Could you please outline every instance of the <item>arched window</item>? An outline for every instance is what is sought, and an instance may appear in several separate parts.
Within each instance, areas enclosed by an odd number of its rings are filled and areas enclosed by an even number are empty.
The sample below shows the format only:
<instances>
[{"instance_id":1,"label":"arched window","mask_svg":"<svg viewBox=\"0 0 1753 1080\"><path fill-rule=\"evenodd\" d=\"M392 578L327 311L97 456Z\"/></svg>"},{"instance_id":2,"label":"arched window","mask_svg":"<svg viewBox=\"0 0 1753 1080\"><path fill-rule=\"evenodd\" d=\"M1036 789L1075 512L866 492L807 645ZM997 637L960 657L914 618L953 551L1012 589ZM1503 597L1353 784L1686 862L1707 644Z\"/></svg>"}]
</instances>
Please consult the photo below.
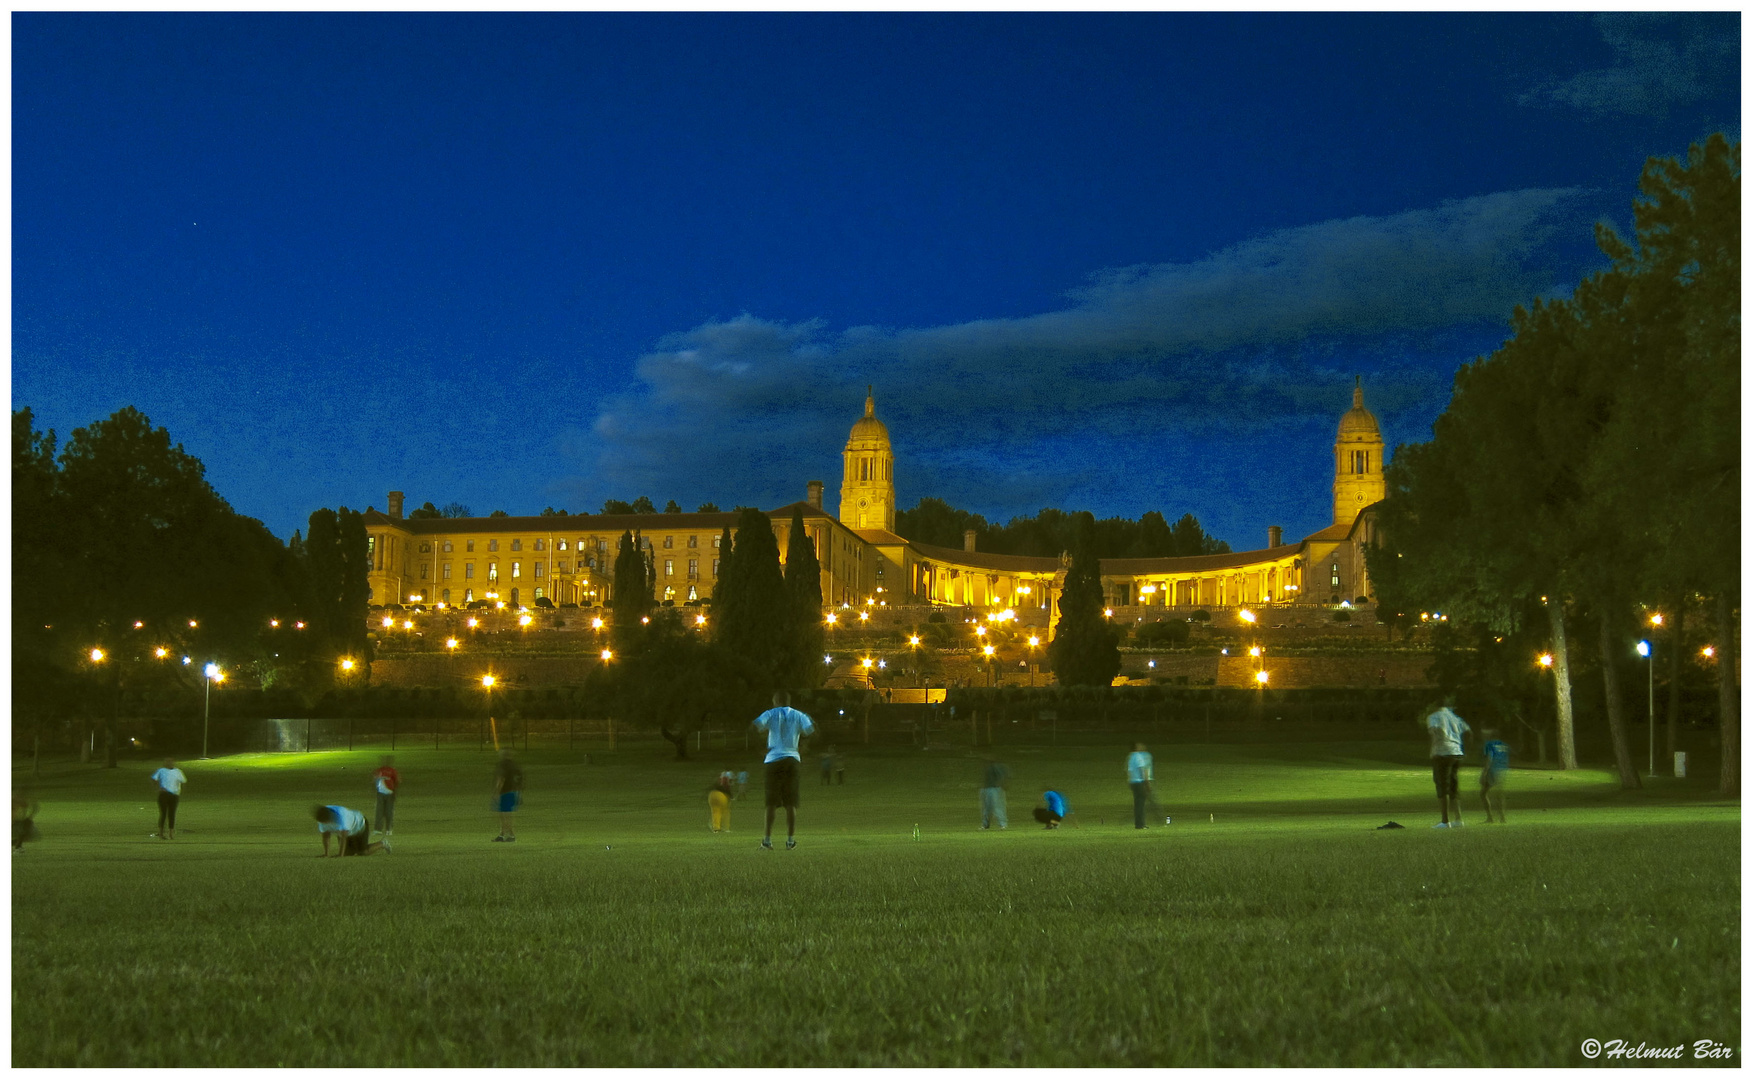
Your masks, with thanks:
<instances>
[{"instance_id":1,"label":"arched window","mask_svg":"<svg viewBox=\"0 0 1753 1080\"><path fill-rule=\"evenodd\" d=\"M1331 564L1331 585L1336 587L1340 584L1339 569L1337 562Z\"/></svg>"}]
</instances>

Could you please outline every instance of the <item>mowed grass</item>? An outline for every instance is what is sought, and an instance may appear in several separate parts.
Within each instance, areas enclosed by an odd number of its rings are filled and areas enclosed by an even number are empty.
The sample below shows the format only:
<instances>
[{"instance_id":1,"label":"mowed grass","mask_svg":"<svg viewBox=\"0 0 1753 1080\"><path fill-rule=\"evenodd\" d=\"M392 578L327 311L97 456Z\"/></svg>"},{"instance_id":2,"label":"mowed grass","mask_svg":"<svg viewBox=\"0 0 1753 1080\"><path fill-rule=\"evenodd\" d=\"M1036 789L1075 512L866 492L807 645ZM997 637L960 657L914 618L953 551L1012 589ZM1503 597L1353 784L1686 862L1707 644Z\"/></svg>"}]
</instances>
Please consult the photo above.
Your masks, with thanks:
<instances>
[{"instance_id":1,"label":"mowed grass","mask_svg":"<svg viewBox=\"0 0 1753 1080\"><path fill-rule=\"evenodd\" d=\"M798 851L760 852L760 758L739 749L678 764L650 743L594 759L563 752L523 754L529 790L515 845L491 844L490 755L460 750L398 752L404 785L393 855L323 862L308 807L317 800L372 810L366 779L377 752L238 757L191 763L176 842L152 841L151 761L110 770L54 765L36 785L43 839L13 858L13 1064L17 1066L1028 1065L1576 1065L1584 1038L1669 1046L1709 1038L1735 1046L1740 1028L1739 806L1714 801L1706 778L1622 796L1606 772L1514 774L1509 825L1485 825L1475 801L1477 770L1463 772L1468 827L1436 831L1431 783L1416 734L1410 741L1157 746L1159 793L1174 825L1135 832L1122 764L1126 747L1009 747L1011 829L978 831L978 756L965 750L851 749L845 787L818 787L814 754L806 759ZM724 765L752 772L727 836L707 833L704 787ZM1046 785L1067 791L1082 827L1043 832L1027 815Z\"/></svg>"}]
</instances>

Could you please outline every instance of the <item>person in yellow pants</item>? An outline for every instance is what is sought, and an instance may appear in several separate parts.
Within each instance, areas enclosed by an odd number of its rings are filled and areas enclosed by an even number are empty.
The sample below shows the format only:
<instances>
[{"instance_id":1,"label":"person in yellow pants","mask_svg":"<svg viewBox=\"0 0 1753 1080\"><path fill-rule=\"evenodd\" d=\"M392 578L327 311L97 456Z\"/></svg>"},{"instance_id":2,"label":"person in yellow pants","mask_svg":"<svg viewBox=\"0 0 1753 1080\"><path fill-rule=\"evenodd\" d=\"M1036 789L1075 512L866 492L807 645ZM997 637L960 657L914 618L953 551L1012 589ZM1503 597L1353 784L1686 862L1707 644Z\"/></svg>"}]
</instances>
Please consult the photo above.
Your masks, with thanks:
<instances>
[{"instance_id":1,"label":"person in yellow pants","mask_svg":"<svg viewBox=\"0 0 1753 1080\"><path fill-rule=\"evenodd\" d=\"M708 802L710 810L710 827L712 832L729 831L730 803L734 790L734 777L728 772L721 773L708 792Z\"/></svg>"}]
</instances>

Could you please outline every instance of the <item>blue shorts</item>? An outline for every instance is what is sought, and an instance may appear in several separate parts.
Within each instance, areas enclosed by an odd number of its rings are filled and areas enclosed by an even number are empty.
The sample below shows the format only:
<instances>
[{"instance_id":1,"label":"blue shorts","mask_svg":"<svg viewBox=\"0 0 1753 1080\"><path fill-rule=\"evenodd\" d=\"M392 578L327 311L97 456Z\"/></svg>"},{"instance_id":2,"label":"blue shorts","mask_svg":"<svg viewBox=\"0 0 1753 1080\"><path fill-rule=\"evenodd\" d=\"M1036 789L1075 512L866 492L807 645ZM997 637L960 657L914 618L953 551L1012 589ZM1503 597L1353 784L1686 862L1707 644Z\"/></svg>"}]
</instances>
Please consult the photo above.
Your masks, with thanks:
<instances>
[{"instance_id":1,"label":"blue shorts","mask_svg":"<svg viewBox=\"0 0 1753 1080\"><path fill-rule=\"evenodd\" d=\"M498 812L503 813L515 812L519 807L521 801L519 792L509 791L501 794L498 800Z\"/></svg>"}]
</instances>

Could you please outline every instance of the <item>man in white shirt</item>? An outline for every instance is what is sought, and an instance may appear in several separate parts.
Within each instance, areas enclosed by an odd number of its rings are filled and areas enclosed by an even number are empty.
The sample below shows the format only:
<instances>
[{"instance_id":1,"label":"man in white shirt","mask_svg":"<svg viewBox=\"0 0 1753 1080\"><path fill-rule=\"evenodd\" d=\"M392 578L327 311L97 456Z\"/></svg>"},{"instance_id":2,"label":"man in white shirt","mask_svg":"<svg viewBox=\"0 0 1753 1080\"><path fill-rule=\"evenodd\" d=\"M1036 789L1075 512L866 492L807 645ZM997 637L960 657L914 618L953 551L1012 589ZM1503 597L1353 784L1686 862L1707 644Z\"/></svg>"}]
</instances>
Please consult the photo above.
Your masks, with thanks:
<instances>
[{"instance_id":1,"label":"man in white shirt","mask_svg":"<svg viewBox=\"0 0 1753 1080\"><path fill-rule=\"evenodd\" d=\"M334 835L337 841L335 857L372 854L383 849L382 843L369 843L370 822L362 813L337 805L316 805L313 811L323 843L323 857L329 857L330 836Z\"/></svg>"},{"instance_id":2,"label":"man in white shirt","mask_svg":"<svg viewBox=\"0 0 1753 1080\"><path fill-rule=\"evenodd\" d=\"M1128 779L1133 797L1135 829L1146 829L1145 819L1147 803L1150 801L1154 782L1153 759L1142 742L1135 742L1134 750L1127 758Z\"/></svg>"},{"instance_id":3,"label":"man in white shirt","mask_svg":"<svg viewBox=\"0 0 1753 1080\"><path fill-rule=\"evenodd\" d=\"M775 707L763 713L752 722L756 729L767 733L769 749L765 759L766 825L761 847L772 851L771 835L777 808L785 807L788 831L786 846L788 850L796 848L795 819L799 798L800 742L804 736L813 733L815 727L809 716L789 707L789 694L784 690L774 692L772 700Z\"/></svg>"},{"instance_id":4,"label":"man in white shirt","mask_svg":"<svg viewBox=\"0 0 1753 1080\"><path fill-rule=\"evenodd\" d=\"M167 840L173 839L181 787L186 783L186 776L176 765L174 759L166 758L163 766L151 774L150 778L158 788L157 799L159 813L156 837Z\"/></svg>"},{"instance_id":5,"label":"man in white shirt","mask_svg":"<svg viewBox=\"0 0 1753 1080\"><path fill-rule=\"evenodd\" d=\"M1459 827L1463 826L1458 793L1458 771L1463 758L1464 737L1471 731L1469 725L1452 710L1453 698L1448 698L1442 706L1431 709L1425 720L1430 742L1430 753L1442 820L1434 828ZM1452 827L1450 821L1451 809L1454 816Z\"/></svg>"}]
</instances>

